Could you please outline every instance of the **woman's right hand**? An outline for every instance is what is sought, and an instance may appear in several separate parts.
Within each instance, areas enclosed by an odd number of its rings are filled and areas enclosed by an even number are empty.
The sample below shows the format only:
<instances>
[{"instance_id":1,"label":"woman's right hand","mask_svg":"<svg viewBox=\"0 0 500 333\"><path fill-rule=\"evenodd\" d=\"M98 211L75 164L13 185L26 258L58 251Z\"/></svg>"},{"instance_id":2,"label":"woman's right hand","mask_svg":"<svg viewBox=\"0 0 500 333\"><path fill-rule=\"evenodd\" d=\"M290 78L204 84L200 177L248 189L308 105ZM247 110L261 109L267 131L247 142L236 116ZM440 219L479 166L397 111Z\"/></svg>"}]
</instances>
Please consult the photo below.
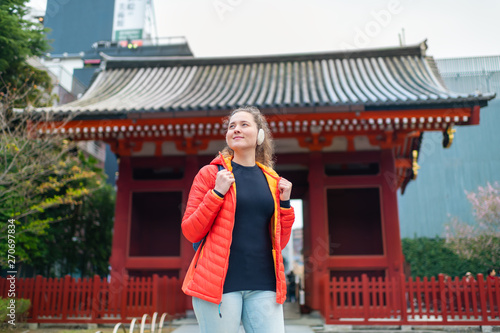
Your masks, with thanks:
<instances>
[{"instance_id":1,"label":"woman's right hand","mask_svg":"<svg viewBox=\"0 0 500 333\"><path fill-rule=\"evenodd\" d=\"M234 182L235 180L233 175L230 171L226 170L222 170L217 173L215 185L215 190L224 195L226 194L231 186Z\"/></svg>"}]
</instances>

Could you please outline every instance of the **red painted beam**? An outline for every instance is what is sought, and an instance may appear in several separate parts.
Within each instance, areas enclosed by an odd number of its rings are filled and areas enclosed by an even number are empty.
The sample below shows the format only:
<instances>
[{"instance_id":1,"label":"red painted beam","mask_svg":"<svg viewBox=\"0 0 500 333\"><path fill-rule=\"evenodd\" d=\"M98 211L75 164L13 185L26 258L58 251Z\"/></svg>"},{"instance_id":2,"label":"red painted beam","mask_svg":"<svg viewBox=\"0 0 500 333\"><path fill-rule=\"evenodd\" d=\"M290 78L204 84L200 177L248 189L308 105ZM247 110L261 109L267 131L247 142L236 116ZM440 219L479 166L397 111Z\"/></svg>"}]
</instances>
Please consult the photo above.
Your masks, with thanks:
<instances>
[{"instance_id":1,"label":"red painted beam","mask_svg":"<svg viewBox=\"0 0 500 333\"><path fill-rule=\"evenodd\" d=\"M379 187L381 180L380 174L373 176L368 175L364 176L349 176L327 177L325 178L324 183L325 188L358 188L375 187Z\"/></svg>"},{"instance_id":2,"label":"red painted beam","mask_svg":"<svg viewBox=\"0 0 500 333\"><path fill-rule=\"evenodd\" d=\"M334 268L336 270L348 270L361 269L365 270L374 269L386 269L388 265L388 261L386 256L366 255L368 256L332 256L327 259L327 264L330 269Z\"/></svg>"},{"instance_id":3,"label":"red painted beam","mask_svg":"<svg viewBox=\"0 0 500 333\"><path fill-rule=\"evenodd\" d=\"M354 150L352 138L356 135L364 135L375 136L387 130L403 133L408 131L413 125L424 131L442 131L445 124L465 125L479 123L479 107L466 107L460 108L367 111L359 112L339 112L276 114L267 115L274 138L297 138L302 146L306 146L313 151L318 151L328 144L334 136L346 136L348 140L348 149ZM224 117L216 116L209 117L200 113L198 118L193 116L193 112L189 112L189 117L174 118L151 114L140 114L134 119L75 120L66 122L52 122L36 124L38 130L51 133L70 133L77 140L104 140L110 144L114 152L123 156L131 155L130 152L140 150L142 141L156 142L155 156L161 155L161 142L166 141L174 141L177 148L190 154L195 154L206 147L210 140L222 138ZM385 148L397 144L387 139L379 144ZM378 143L376 138L371 141ZM442 119L437 123L437 117ZM439 124L438 129L433 125ZM319 131L314 133L315 127ZM120 135L124 139L117 139ZM422 121L428 126L423 126Z\"/></svg>"},{"instance_id":4,"label":"red painted beam","mask_svg":"<svg viewBox=\"0 0 500 333\"><path fill-rule=\"evenodd\" d=\"M470 117L474 113L471 107L462 107L459 108L421 109L399 110L390 110L354 112L334 112L316 113L294 114L274 114L266 116L269 122L276 121L304 121L336 119L345 119L349 120L356 119L375 119L382 118L387 119L421 117L453 117L457 116L461 117L465 116ZM193 117L192 112L187 112L186 117L166 118L159 118L157 114L156 118L118 119L86 120L73 120L66 123L60 122L51 122L49 128L62 127L66 129L80 127L94 128L109 126L129 126L146 125L150 126L157 125L187 125L204 123L205 124L221 124L226 116L221 117L217 116L213 117ZM47 128L42 124L37 127Z\"/></svg>"},{"instance_id":5,"label":"red painted beam","mask_svg":"<svg viewBox=\"0 0 500 333\"><path fill-rule=\"evenodd\" d=\"M180 269L181 265L181 257L127 257L125 264L127 269Z\"/></svg>"},{"instance_id":6,"label":"red painted beam","mask_svg":"<svg viewBox=\"0 0 500 333\"><path fill-rule=\"evenodd\" d=\"M181 191L185 189L185 184L184 180L180 179L181 180L153 180L155 181L147 180L136 180L132 181L130 185L130 189L136 191L140 190L141 191L158 191L162 192L167 191Z\"/></svg>"}]
</instances>

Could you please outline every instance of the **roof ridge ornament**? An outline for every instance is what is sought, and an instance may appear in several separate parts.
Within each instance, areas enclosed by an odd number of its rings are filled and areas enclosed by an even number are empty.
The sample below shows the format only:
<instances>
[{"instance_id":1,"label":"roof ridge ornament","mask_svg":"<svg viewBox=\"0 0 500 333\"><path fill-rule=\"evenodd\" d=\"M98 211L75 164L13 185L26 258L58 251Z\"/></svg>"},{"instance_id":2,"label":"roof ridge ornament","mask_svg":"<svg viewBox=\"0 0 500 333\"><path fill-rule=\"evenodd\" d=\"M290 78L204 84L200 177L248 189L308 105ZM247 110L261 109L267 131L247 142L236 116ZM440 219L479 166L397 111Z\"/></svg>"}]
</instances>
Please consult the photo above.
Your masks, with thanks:
<instances>
[{"instance_id":1,"label":"roof ridge ornament","mask_svg":"<svg viewBox=\"0 0 500 333\"><path fill-rule=\"evenodd\" d=\"M424 41L419 44L420 45L421 53L422 56L426 56L426 52L428 48L427 41L427 39L424 40Z\"/></svg>"}]
</instances>

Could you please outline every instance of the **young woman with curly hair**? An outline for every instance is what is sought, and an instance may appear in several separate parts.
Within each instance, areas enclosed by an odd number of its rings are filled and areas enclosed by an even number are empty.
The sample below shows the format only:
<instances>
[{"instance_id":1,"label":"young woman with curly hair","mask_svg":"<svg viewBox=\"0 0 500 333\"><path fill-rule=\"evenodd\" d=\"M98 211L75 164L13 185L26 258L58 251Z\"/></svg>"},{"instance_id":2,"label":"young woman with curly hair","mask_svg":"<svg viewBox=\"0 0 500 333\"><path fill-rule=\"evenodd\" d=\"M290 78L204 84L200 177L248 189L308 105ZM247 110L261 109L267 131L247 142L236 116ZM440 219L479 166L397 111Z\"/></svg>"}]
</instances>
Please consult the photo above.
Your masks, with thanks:
<instances>
[{"instance_id":1,"label":"young woman with curly hair","mask_svg":"<svg viewBox=\"0 0 500 333\"><path fill-rule=\"evenodd\" d=\"M193 307L202 332L238 332L241 321L246 332L276 333L284 332L283 303L286 298L286 281L281 251L289 240L294 219L294 212L290 205L292 184L274 171L274 151L272 137L266 119L256 107L243 107L234 110L227 119L226 146L213 161L199 171L193 182L182 224L183 233L188 240L199 245L183 282L183 292L193 297Z\"/></svg>"}]
</instances>

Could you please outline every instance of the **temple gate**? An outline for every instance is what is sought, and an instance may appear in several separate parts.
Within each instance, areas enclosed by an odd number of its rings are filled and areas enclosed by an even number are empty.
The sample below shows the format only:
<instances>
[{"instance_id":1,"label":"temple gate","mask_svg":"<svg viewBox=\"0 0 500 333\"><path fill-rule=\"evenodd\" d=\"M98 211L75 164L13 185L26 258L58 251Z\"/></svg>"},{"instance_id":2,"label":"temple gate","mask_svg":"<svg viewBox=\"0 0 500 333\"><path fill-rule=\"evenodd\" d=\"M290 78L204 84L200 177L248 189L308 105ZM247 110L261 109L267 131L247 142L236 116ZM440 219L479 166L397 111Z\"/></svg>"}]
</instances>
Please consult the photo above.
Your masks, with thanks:
<instances>
[{"instance_id":1,"label":"temple gate","mask_svg":"<svg viewBox=\"0 0 500 333\"><path fill-rule=\"evenodd\" d=\"M422 136L425 131L443 132L443 147L449 146L453 139L454 125L478 125L480 109L494 96L453 93L444 86L432 57L425 56L426 42L415 46L387 49L346 52L221 58L165 57L111 57L103 54L103 68L95 77L92 85L81 99L69 104L42 110L78 114L72 121L59 127L53 122L54 131L68 133L76 140L101 140L107 142L119 159L118 188L111 262L113 279L122 276L148 276L154 273L183 278L194 253L192 246L181 234L180 224L192 180L200 168L209 162L224 145L225 128L222 119L233 109L242 105L254 105L266 113L276 144L277 172L294 183L292 198L304 200L304 247L306 304L313 309L322 309L321 285L325 275L332 277L359 276L363 273L375 277L399 277L404 270L398 216L397 189L403 190L418 174L418 155Z\"/></svg>"}]
</instances>

